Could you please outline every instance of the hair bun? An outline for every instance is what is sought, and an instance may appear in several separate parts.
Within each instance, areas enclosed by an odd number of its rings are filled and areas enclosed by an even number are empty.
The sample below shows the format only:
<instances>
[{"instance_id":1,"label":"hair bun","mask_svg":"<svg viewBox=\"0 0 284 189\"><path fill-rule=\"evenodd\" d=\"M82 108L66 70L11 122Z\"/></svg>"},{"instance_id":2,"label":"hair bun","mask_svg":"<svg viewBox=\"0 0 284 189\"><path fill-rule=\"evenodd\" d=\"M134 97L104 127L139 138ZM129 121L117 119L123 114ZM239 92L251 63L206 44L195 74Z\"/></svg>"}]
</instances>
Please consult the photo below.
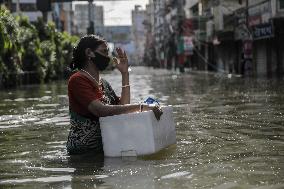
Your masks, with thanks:
<instances>
[{"instance_id":1,"label":"hair bun","mask_svg":"<svg viewBox=\"0 0 284 189\"><path fill-rule=\"evenodd\" d=\"M74 70L76 69L80 69L84 67L86 63L85 64L86 60L85 49L89 48L91 49L95 49L100 45L103 43L106 43L106 41L102 38L98 36L94 35L87 35L83 37L82 37L75 47L73 48L73 52L72 61L70 65L70 69Z\"/></svg>"}]
</instances>

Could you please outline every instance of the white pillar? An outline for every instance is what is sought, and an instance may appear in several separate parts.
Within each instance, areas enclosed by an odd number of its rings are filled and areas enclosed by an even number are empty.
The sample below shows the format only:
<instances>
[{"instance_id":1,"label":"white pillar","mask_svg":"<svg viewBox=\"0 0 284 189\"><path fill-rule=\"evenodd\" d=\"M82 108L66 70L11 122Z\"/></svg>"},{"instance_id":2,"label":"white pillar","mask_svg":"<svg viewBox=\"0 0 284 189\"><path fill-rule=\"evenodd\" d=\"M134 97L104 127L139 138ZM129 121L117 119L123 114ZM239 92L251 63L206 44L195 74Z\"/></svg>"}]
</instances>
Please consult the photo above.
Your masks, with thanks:
<instances>
[{"instance_id":1,"label":"white pillar","mask_svg":"<svg viewBox=\"0 0 284 189\"><path fill-rule=\"evenodd\" d=\"M275 17L277 13L277 1L275 0L271 0L271 5L272 17Z\"/></svg>"}]
</instances>

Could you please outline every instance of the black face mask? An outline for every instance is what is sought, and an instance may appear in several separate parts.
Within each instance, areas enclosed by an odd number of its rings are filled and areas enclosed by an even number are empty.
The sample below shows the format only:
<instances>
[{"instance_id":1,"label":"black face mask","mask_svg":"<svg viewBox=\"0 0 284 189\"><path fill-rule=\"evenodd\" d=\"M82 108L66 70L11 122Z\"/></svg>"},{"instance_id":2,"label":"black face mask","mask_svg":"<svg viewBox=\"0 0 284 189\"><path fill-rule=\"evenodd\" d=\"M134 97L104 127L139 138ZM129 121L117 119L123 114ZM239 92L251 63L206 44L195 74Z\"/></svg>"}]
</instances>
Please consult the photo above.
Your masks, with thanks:
<instances>
[{"instance_id":1,"label":"black face mask","mask_svg":"<svg viewBox=\"0 0 284 189\"><path fill-rule=\"evenodd\" d=\"M91 61L95 64L99 71L101 71L105 70L108 66L110 61L110 57L102 55L102 54L95 52L95 57L90 57Z\"/></svg>"}]
</instances>

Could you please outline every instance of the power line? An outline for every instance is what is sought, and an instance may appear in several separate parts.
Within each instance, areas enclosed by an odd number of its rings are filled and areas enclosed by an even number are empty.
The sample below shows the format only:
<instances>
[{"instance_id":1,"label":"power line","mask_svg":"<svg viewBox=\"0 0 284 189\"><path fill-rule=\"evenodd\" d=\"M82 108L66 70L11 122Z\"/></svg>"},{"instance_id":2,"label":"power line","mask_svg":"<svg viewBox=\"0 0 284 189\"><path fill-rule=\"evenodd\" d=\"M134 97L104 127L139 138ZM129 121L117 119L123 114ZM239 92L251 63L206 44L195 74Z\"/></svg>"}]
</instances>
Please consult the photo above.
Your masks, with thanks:
<instances>
[{"instance_id":1,"label":"power line","mask_svg":"<svg viewBox=\"0 0 284 189\"><path fill-rule=\"evenodd\" d=\"M53 2L58 2L56 3L65 2L72 2L81 1L82 3L82 1L86 2L93 1L101 1L102 2L111 1L115 2L116 1L134 1L132 0L50 0Z\"/></svg>"}]
</instances>

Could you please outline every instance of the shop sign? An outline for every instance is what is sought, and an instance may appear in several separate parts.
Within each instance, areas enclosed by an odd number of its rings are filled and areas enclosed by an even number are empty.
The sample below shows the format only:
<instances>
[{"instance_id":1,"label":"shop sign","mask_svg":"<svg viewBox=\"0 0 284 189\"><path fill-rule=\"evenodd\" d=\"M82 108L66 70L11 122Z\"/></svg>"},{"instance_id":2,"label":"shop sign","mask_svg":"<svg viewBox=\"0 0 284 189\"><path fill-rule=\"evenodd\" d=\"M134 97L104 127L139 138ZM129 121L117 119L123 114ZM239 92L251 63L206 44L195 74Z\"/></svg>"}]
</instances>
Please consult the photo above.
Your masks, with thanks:
<instances>
[{"instance_id":1,"label":"shop sign","mask_svg":"<svg viewBox=\"0 0 284 189\"><path fill-rule=\"evenodd\" d=\"M248 11L249 12L249 16L248 21L249 26L254 26L259 24L268 23L272 16L271 2L269 1L267 1L255 6L250 7Z\"/></svg>"},{"instance_id":2,"label":"shop sign","mask_svg":"<svg viewBox=\"0 0 284 189\"><path fill-rule=\"evenodd\" d=\"M193 53L194 46L193 43L192 37L188 37L186 36L183 38L184 42L184 51L186 55L192 55Z\"/></svg>"},{"instance_id":3,"label":"shop sign","mask_svg":"<svg viewBox=\"0 0 284 189\"><path fill-rule=\"evenodd\" d=\"M273 28L271 23L268 23L264 24L258 25L253 28L253 37L255 40L269 38L273 37Z\"/></svg>"},{"instance_id":4,"label":"shop sign","mask_svg":"<svg viewBox=\"0 0 284 189\"><path fill-rule=\"evenodd\" d=\"M181 36L178 41L177 52L177 54L182 54L191 55L193 54L194 44L193 46L193 41L192 37L185 36Z\"/></svg>"},{"instance_id":5,"label":"shop sign","mask_svg":"<svg viewBox=\"0 0 284 189\"><path fill-rule=\"evenodd\" d=\"M266 1L266 2L261 3L257 5L253 5L249 8L248 12L249 10L249 15L262 15L264 13L271 13L271 3L270 1Z\"/></svg>"}]
</instances>

